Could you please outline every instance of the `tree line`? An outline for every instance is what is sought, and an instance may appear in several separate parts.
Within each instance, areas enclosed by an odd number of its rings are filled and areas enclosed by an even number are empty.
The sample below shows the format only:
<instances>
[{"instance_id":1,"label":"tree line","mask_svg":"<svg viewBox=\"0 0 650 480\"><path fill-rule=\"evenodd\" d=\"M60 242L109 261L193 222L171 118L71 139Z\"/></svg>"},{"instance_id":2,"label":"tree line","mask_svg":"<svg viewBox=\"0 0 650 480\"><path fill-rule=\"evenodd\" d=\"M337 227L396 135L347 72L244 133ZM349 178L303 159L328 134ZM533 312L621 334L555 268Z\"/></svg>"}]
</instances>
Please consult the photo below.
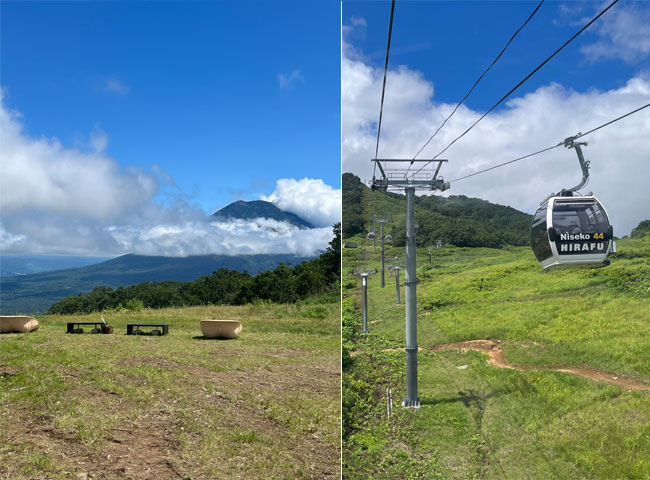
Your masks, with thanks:
<instances>
[{"instance_id":1,"label":"tree line","mask_svg":"<svg viewBox=\"0 0 650 480\"><path fill-rule=\"evenodd\" d=\"M293 266L281 263L273 270L261 272L256 275L223 268L190 282L171 281L153 282L145 282L129 286L121 286L116 289L106 286L98 286L88 293L67 297L51 305L47 314L66 314L89 313L133 305L137 305L146 308L161 308L178 306L215 305L239 305L261 300L277 303L291 303L330 291L338 291L340 283L340 260L341 228L340 223L333 226L334 237L325 252L315 259Z\"/></svg>"},{"instance_id":2,"label":"tree line","mask_svg":"<svg viewBox=\"0 0 650 480\"><path fill-rule=\"evenodd\" d=\"M415 197L415 222L417 226L418 245L433 245L439 239L446 243L461 247L484 247L499 248L505 245L514 245L521 246L529 244L530 226L532 216L513 208L462 195L452 195L445 197L438 195L423 195ZM344 238L366 233L375 226L370 223L372 212L385 216L387 207L399 205L399 209L392 208L393 223L386 225L386 233L391 233L394 246L404 246L406 241L405 228L405 197L396 193L375 191L373 201L368 205L363 204L364 192L369 190L355 174L344 173L342 177Z\"/></svg>"},{"instance_id":3,"label":"tree line","mask_svg":"<svg viewBox=\"0 0 650 480\"><path fill-rule=\"evenodd\" d=\"M365 228L365 222L362 202L364 186L358 177L351 173L342 173L342 213L344 229L343 236L347 238L364 232Z\"/></svg>"}]
</instances>

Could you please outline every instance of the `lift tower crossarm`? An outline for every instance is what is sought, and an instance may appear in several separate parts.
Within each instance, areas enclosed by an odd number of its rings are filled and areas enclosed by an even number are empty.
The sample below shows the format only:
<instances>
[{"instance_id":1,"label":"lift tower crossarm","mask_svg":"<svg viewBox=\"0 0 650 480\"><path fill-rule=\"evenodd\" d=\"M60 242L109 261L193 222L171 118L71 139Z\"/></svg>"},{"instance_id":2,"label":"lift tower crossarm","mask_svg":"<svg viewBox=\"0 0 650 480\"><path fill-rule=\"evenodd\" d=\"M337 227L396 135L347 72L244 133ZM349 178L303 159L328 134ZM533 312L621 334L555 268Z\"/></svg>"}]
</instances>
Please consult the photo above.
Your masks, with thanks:
<instances>
[{"instance_id":1,"label":"lift tower crossarm","mask_svg":"<svg viewBox=\"0 0 650 480\"><path fill-rule=\"evenodd\" d=\"M373 177L372 181L371 188L383 191L387 191L389 187L400 189L412 186L416 188L425 188L431 190L439 190L443 191L450 188L450 184L438 176L442 163L449 161L445 159L425 160L413 159L371 159L378 167L381 174L381 178ZM420 163L424 163L425 167L429 164L436 165L435 171L425 171L424 167L418 171L417 179L414 174L409 177L409 168L398 170L389 170L382 166L382 162L387 163L403 163L408 162L410 164L415 162Z\"/></svg>"}]
</instances>

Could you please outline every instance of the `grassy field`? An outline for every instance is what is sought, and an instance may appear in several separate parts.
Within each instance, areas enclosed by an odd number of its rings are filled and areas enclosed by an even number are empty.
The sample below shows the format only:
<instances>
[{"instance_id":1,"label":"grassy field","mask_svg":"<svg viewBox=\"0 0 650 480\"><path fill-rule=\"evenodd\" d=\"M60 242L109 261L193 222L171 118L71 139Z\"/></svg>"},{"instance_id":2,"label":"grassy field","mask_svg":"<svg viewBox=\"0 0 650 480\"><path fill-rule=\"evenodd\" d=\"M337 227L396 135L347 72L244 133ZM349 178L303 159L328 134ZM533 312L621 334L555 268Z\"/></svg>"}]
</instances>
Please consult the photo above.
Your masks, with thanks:
<instances>
[{"instance_id":1,"label":"grassy field","mask_svg":"<svg viewBox=\"0 0 650 480\"><path fill-rule=\"evenodd\" d=\"M340 478L340 308L338 303L325 305L260 305L236 307L200 307L103 314L116 331L113 335L65 334L67 321L97 321L100 315L68 317L58 316L39 316L40 330L27 334L0 335L0 479L175 479ZM201 334L199 320L207 318L241 319L244 328L239 338L232 340L205 339ZM127 323L169 323L169 336L125 336Z\"/></svg>"},{"instance_id":2,"label":"grassy field","mask_svg":"<svg viewBox=\"0 0 650 480\"><path fill-rule=\"evenodd\" d=\"M429 267L426 251L418 252L418 294L419 394L422 405L420 409L405 409L399 406L405 395L405 345L405 305L396 305L394 273L387 273L385 289L380 288L379 273L369 278L369 335L361 336L360 281L350 274L354 268L377 269L379 250L344 250L343 260L343 377L344 478L539 479L650 479L650 235L641 240L624 239L618 243L619 251L608 268L543 273L529 248L481 249L442 248ZM403 256L403 250L388 248L386 257ZM392 398L392 415L387 413Z\"/></svg>"}]
</instances>

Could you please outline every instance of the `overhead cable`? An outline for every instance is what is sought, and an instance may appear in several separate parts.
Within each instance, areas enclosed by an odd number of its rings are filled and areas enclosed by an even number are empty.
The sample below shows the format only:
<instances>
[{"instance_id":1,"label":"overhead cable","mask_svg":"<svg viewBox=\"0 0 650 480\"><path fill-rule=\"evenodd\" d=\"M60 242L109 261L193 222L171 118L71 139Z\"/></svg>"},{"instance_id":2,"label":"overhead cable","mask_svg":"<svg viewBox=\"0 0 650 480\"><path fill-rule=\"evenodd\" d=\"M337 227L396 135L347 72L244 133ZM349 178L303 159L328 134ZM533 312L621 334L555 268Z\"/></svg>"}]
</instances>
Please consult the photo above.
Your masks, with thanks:
<instances>
[{"instance_id":1,"label":"overhead cable","mask_svg":"<svg viewBox=\"0 0 650 480\"><path fill-rule=\"evenodd\" d=\"M455 179L450 181L450 183L454 182L487 172L488 171L522 160L545 152L553 149L558 147L562 145L562 143L555 145L521 157L502 163L474 173Z\"/></svg>"},{"instance_id":2,"label":"overhead cable","mask_svg":"<svg viewBox=\"0 0 650 480\"><path fill-rule=\"evenodd\" d=\"M577 135L572 139L580 138L596 131L602 128L618 121L624 118L640 111L646 108L650 107L650 103L645 105L638 108L604 124L589 131L585 133L581 133Z\"/></svg>"},{"instance_id":3,"label":"overhead cable","mask_svg":"<svg viewBox=\"0 0 650 480\"><path fill-rule=\"evenodd\" d=\"M437 158L448 149L457 141L465 135L479 123L484 118L528 80L557 54L576 38L581 34L618 2L620 0L615 0L584 26L560 47L547 58L508 92L466 130L449 144L441 151L433 157L431 161L435 160ZM414 175L416 174L428 165L429 162L423 165Z\"/></svg>"},{"instance_id":4,"label":"overhead cable","mask_svg":"<svg viewBox=\"0 0 650 480\"><path fill-rule=\"evenodd\" d=\"M381 127L383 112L383 107L387 74L390 47L395 4L395 0L392 0L391 4L391 8L389 24L388 36L384 70L382 91L377 136L375 157L377 159L380 136ZM373 178L375 173L376 169L376 162L373 172Z\"/></svg>"},{"instance_id":5,"label":"overhead cable","mask_svg":"<svg viewBox=\"0 0 650 480\"><path fill-rule=\"evenodd\" d=\"M452 183L493 170L500 167L540 154L564 145L569 139L574 140L578 139L625 118L646 108L650 107L650 103L647 104L636 109L588 131L584 133L578 133L576 136L570 137L557 144L527 155L502 163L477 172L460 177L450 181Z\"/></svg>"},{"instance_id":6,"label":"overhead cable","mask_svg":"<svg viewBox=\"0 0 650 480\"><path fill-rule=\"evenodd\" d=\"M506 44L501 51L484 72L480 75L471 88L460 101L453 110L436 130L433 134L412 158L414 161L417 157L445 125L450 118L454 115L457 110L465 101L473 91L478 84L487 73L496 63L501 57L512 42L519 33L533 17L538 11L545 0L541 0L540 2L526 20L517 30Z\"/></svg>"}]
</instances>

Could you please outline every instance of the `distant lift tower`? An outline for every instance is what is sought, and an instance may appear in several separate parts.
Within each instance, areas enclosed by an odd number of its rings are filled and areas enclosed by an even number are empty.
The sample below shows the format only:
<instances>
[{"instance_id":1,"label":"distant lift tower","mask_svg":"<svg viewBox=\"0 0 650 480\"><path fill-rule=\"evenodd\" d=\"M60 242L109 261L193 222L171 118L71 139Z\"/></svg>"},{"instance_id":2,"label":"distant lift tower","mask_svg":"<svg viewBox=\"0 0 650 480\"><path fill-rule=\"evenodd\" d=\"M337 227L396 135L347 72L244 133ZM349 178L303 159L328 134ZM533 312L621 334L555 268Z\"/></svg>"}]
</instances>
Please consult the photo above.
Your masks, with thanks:
<instances>
[{"instance_id":1,"label":"distant lift tower","mask_svg":"<svg viewBox=\"0 0 650 480\"><path fill-rule=\"evenodd\" d=\"M401 304L400 297L400 280L399 271L404 268L404 261L398 257L394 257L391 261L392 265L389 269L393 269L395 271L396 287L396 304L399 305Z\"/></svg>"},{"instance_id":2,"label":"distant lift tower","mask_svg":"<svg viewBox=\"0 0 650 480\"><path fill-rule=\"evenodd\" d=\"M388 236L384 237L384 223L388 223L392 222L391 217L381 217L377 215L373 216L373 223L380 223L380 246L381 268L381 288L385 288L385 261L384 263L385 253L384 242L392 240L392 237Z\"/></svg>"},{"instance_id":3,"label":"distant lift tower","mask_svg":"<svg viewBox=\"0 0 650 480\"><path fill-rule=\"evenodd\" d=\"M376 269L375 271L356 271L352 273L356 276L360 276L362 279L362 301L363 305L362 322L362 334L368 334L368 301L367 288L368 276L376 273Z\"/></svg>"},{"instance_id":4,"label":"distant lift tower","mask_svg":"<svg viewBox=\"0 0 650 480\"><path fill-rule=\"evenodd\" d=\"M429 160L401 159L371 159L380 171L381 178L373 177L371 188L383 191L391 190L406 191L406 250L405 254L406 272L405 280L406 302L406 397L402 404L405 408L419 408L420 402L418 395L417 378L417 303L416 250L415 221L414 209L415 205L415 190L447 190L450 185L438 176L442 163L448 161L443 159ZM410 168L415 163L423 163L420 168L409 176Z\"/></svg>"},{"instance_id":5,"label":"distant lift tower","mask_svg":"<svg viewBox=\"0 0 650 480\"><path fill-rule=\"evenodd\" d=\"M368 313L367 290L367 281L368 273L363 273L361 276L362 280L363 298L363 314L362 333L367 335L368 331Z\"/></svg>"}]
</instances>

